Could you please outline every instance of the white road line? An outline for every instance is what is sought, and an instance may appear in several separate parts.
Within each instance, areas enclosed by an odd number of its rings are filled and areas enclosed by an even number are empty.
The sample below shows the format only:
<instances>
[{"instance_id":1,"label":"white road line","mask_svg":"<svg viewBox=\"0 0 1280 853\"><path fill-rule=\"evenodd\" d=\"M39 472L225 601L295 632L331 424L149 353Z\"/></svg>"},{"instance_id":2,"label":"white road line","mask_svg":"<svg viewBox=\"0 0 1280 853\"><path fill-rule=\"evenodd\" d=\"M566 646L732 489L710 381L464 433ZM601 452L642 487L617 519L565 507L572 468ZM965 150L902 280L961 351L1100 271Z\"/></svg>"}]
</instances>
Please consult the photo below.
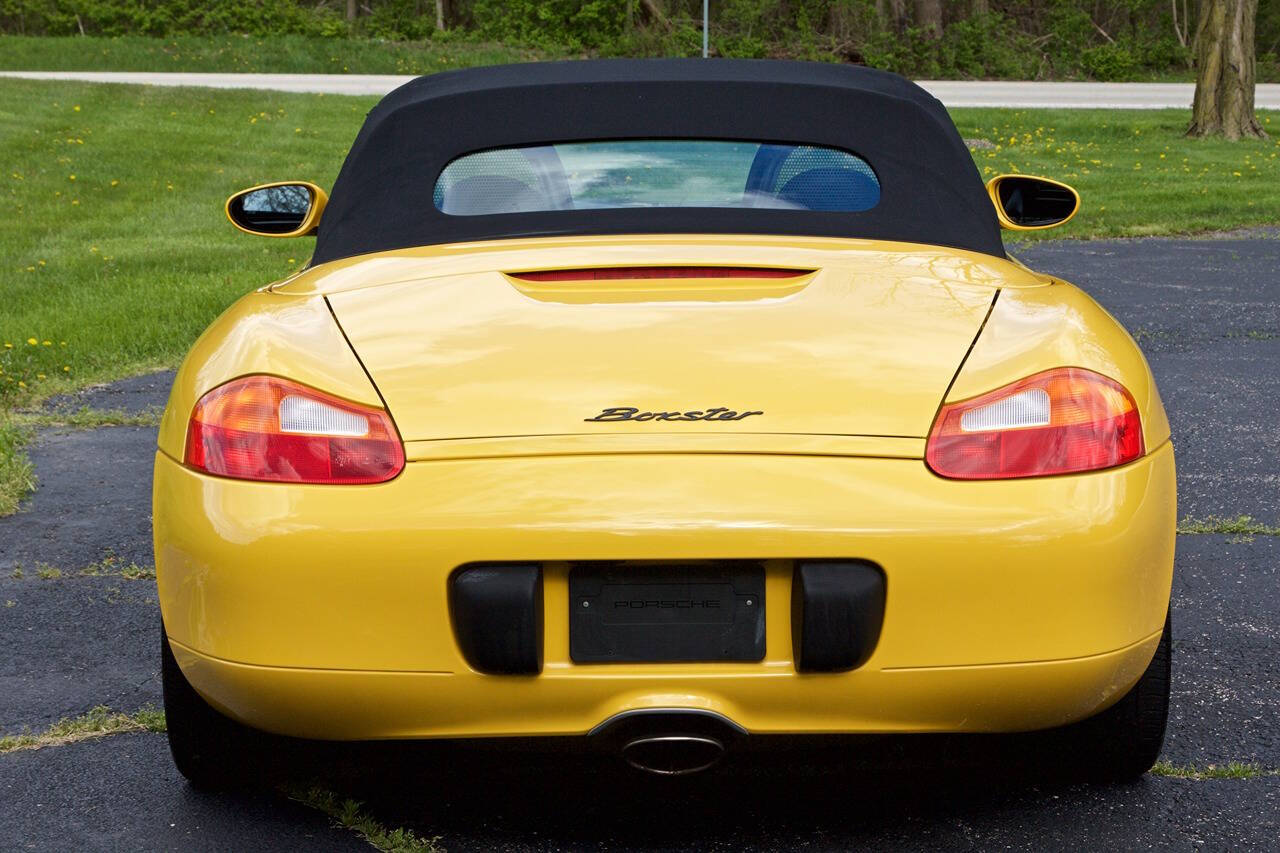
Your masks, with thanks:
<instances>
[{"instance_id":1,"label":"white road line","mask_svg":"<svg viewBox=\"0 0 1280 853\"><path fill-rule=\"evenodd\" d=\"M1189 83L1121 83L990 81L917 81L949 107L972 107L1135 109L1190 108L1195 86ZM50 72L0 71L0 76L47 80L73 80L89 82L268 90L346 95L381 96L414 77L403 75L271 74L126 72ZM1256 90L1256 106L1260 109L1280 109L1280 84L1259 84Z\"/></svg>"}]
</instances>

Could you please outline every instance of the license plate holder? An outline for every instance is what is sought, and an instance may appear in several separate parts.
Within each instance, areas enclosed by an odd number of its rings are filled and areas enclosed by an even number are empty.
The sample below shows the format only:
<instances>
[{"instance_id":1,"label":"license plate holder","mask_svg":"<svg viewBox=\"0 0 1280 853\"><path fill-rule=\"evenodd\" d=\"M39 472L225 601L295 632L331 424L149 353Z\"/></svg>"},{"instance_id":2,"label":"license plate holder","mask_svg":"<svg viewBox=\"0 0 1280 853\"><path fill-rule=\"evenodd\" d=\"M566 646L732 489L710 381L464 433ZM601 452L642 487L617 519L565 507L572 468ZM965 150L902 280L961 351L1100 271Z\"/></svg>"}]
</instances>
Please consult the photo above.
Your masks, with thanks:
<instances>
[{"instance_id":1,"label":"license plate holder","mask_svg":"<svg viewBox=\"0 0 1280 853\"><path fill-rule=\"evenodd\" d=\"M577 663L759 662L765 655L764 569L759 562L727 561L707 564L651 565L611 564L578 564L569 574L570 618L570 658Z\"/></svg>"}]
</instances>

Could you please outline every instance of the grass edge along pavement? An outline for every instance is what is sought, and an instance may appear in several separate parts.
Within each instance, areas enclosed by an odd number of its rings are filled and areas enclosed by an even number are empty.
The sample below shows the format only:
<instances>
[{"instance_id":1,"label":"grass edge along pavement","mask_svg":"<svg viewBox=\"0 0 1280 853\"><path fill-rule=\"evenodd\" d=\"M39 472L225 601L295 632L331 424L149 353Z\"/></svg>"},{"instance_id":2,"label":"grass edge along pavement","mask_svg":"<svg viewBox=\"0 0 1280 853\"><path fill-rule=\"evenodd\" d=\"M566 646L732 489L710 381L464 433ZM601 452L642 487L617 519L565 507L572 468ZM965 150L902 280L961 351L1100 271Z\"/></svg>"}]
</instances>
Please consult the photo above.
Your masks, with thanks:
<instances>
[{"instance_id":1,"label":"grass edge along pavement","mask_svg":"<svg viewBox=\"0 0 1280 853\"><path fill-rule=\"evenodd\" d=\"M1252 541L1254 536L1280 536L1280 526L1267 524L1256 520L1251 516L1243 514L1231 517L1208 516L1204 518L1187 517L1177 523L1176 532L1181 535L1201 535L1224 534L1230 536L1231 543Z\"/></svg>"},{"instance_id":2,"label":"grass edge along pavement","mask_svg":"<svg viewBox=\"0 0 1280 853\"><path fill-rule=\"evenodd\" d=\"M40 733L24 733L0 737L0 761L7 754L54 747L131 732L164 733L166 729L164 712L148 705L132 714L115 711L100 705L79 716L63 718ZM436 838L424 839L407 829L390 829L362 810L362 804L354 800L341 798L331 791L315 785L282 791L289 799L328 816L337 827L352 831L377 849L391 853L434 853L439 850Z\"/></svg>"},{"instance_id":3,"label":"grass edge along pavement","mask_svg":"<svg viewBox=\"0 0 1280 853\"><path fill-rule=\"evenodd\" d=\"M27 495L35 490L38 483L33 467L25 452L25 447L31 439L34 428L64 427L82 429L106 426L159 426L160 411L132 413L121 410L97 410L84 407L74 411L50 413L32 412L7 412L0 402L0 518L13 514Z\"/></svg>"},{"instance_id":4,"label":"grass edge along pavement","mask_svg":"<svg viewBox=\"0 0 1280 853\"><path fill-rule=\"evenodd\" d=\"M0 755L18 751L34 750L127 732L165 732L164 712L148 706L132 714L113 711L106 706L98 705L80 716L63 718L42 732L34 734L24 733L0 736Z\"/></svg>"},{"instance_id":5,"label":"grass edge along pavement","mask_svg":"<svg viewBox=\"0 0 1280 853\"><path fill-rule=\"evenodd\" d=\"M275 178L308 178L329 186L373 98L15 80L0 80L0 155L6 163L0 190L14 215L0 219L0 477L0 515L10 514L35 483L21 447L37 426L94 426L90 416L22 415L18 410L60 392L175 365L209 322L238 296L299 269L311 248L307 240L265 241L237 233L222 220L221 203L235 189ZM1131 237L1227 230L1271 224L1280 200L1280 139L1232 143L1184 139L1187 111L1072 111L961 109L952 112L964 137L985 141L972 155L984 177L999 172L1039 173L1073 182L1082 192L1085 207L1072 223L1047 235L1066 238ZM1264 125L1280 131L1280 113L1263 113Z\"/></svg>"},{"instance_id":6,"label":"grass edge along pavement","mask_svg":"<svg viewBox=\"0 0 1280 853\"><path fill-rule=\"evenodd\" d=\"M27 431L12 422L11 418L0 408L0 518L9 515L16 511L22 499L37 487L33 466L23 450L29 438Z\"/></svg>"},{"instance_id":7,"label":"grass edge along pavement","mask_svg":"<svg viewBox=\"0 0 1280 853\"><path fill-rule=\"evenodd\" d=\"M387 853L435 853L442 850L438 843L440 837L422 838L409 829L402 828L390 829L363 810L363 804L357 800L340 797L333 791L317 786L291 788L287 792L289 799L327 815L337 826L357 833L364 840L376 848Z\"/></svg>"}]
</instances>

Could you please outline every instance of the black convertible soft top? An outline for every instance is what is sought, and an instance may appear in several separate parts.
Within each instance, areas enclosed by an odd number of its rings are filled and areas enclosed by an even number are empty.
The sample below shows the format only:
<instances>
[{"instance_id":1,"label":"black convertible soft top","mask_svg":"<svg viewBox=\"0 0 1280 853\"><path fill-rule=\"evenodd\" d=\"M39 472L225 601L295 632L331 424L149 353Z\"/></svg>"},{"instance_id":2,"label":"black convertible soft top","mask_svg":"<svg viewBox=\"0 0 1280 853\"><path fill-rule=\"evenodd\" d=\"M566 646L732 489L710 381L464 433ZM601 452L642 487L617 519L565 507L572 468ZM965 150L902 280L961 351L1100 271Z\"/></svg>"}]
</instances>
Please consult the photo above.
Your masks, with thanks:
<instances>
[{"instance_id":1,"label":"black convertible soft top","mask_svg":"<svg viewBox=\"0 0 1280 853\"><path fill-rule=\"evenodd\" d=\"M645 233L727 233L857 237L942 245L1005 257L995 212L967 148L942 105L920 87L892 73L845 65L759 60L654 59L573 61L494 66L441 73L415 79L387 95L369 114L341 170L320 226L313 264L373 252L423 245L534 236ZM576 141L663 138L724 139L827 146L852 151L872 164L882 188L878 205L860 212L741 208L631 208L545 211L462 216L445 214L434 206L433 186L444 167L461 155L485 149Z\"/></svg>"}]
</instances>

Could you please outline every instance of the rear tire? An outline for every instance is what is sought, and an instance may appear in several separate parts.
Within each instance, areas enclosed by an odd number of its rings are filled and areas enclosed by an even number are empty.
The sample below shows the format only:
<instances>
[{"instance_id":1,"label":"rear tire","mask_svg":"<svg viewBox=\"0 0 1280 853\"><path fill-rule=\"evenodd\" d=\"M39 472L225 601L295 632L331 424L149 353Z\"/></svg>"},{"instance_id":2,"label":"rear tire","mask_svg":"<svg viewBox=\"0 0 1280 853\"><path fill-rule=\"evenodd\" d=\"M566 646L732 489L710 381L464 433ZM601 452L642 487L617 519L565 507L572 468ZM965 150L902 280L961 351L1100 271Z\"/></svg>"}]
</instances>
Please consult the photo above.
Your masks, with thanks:
<instances>
[{"instance_id":1,"label":"rear tire","mask_svg":"<svg viewBox=\"0 0 1280 853\"><path fill-rule=\"evenodd\" d=\"M162 685L168 740L176 768L197 788L212 790L255 787L264 783L261 774L263 753L269 748L264 734L231 720L208 705L189 683L176 662L162 625L161 637Z\"/></svg>"},{"instance_id":2,"label":"rear tire","mask_svg":"<svg viewBox=\"0 0 1280 853\"><path fill-rule=\"evenodd\" d=\"M1058 743L1062 765L1071 775L1101 782L1122 782L1136 779L1152 768L1160 753L1166 728L1170 694L1171 658L1171 616L1167 615L1162 635L1153 657L1143 675L1130 691L1116 703L1098 715L1051 733Z\"/></svg>"}]
</instances>

